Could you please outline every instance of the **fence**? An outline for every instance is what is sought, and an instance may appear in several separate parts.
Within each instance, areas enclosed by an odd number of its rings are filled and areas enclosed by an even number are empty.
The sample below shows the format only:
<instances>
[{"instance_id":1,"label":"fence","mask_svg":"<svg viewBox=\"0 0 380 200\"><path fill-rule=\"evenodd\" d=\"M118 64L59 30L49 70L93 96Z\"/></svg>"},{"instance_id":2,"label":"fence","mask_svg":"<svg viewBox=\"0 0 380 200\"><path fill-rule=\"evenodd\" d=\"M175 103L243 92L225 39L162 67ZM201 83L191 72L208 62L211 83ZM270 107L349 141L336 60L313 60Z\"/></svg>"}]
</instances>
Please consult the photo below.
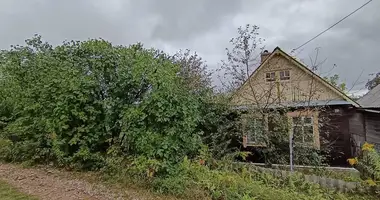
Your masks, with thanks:
<instances>
[{"instance_id":1,"label":"fence","mask_svg":"<svg viewBox=\"0 0 380 200\"><path fill-rule=\"evenodd\" d=\"M313 183L318 184L323 187L336 190L342 192L351 192L357 190L364 192L365 191L361 191L365 188L358 186L362 186L363 185L359 182L347 182L342 180L324 177L313 175L309 175L297 172L295 172L301 175L304 179L306 181ZM261 164L243 163L239 163L240 165L242 164L248 167L256 170L260 172L267 173L277 177L286 177L291 176L292 172L285 170L279 169L279 168L284 167L286 168L286 165L279 165L273 166L278 168L278 169L269 168L264 168L266 167L260 166ZM328 167L329 169L346 171L348 170L352 172L359 173L357 170L350 168L340 168ZM295 166L296 170L298 168L310 168L310 166Z\"/></svg>"},{"instance_id":2,"label":"fence","mask_svg":"<svg viewBox=\"0 0 380 200\"><path fill-rule=\"evenodd\" d=\"M356 182L346 182L342 180L329 178L313 175L306 175L304 174L302 175L305 180L309 182L318 184L324 187L337 190L343 192L347 192L359 189L360 183ZM252 167L259 171L259 172L263 172L271 174L275 176L286 177L291 175L291 172L289 171L284 170L259 167L253 165L250 167Z\"/></svg>"}]
</instances>

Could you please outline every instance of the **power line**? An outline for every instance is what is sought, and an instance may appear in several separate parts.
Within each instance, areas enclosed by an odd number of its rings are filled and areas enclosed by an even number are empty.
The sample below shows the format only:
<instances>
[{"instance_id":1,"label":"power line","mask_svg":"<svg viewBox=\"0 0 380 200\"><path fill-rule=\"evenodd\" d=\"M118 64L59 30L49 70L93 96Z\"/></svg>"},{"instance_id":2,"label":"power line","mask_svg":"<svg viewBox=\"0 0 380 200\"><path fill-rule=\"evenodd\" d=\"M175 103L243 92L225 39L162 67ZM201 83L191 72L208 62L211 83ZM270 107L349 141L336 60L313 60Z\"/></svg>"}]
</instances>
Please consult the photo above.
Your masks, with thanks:
<instances>
[{"instance_id":1,"label":"power line","mask_svg":"<svg viewBox=\"0 0 380 200\"><path fill-rule=\"evenodd\" d=\"M320 33L309 40L298 47L292 50L292 52L293 52L309 43L310 42L326 32L344 20L362 8L374 0L370 0L355 10L344 17L340 20L329 27L325 30Z\"/></svg>"}]
</instances>

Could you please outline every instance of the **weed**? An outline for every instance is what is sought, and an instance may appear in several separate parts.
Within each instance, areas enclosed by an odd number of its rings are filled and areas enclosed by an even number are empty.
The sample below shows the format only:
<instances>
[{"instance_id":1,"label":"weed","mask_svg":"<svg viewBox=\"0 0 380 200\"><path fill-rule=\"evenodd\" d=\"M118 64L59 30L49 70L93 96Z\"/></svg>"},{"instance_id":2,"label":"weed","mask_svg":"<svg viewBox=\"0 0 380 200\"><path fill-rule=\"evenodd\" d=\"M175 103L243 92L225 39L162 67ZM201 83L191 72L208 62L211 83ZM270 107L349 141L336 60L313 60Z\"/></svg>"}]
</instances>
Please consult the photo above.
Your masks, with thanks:
<instances>
[{"instance_id":1,"label":"weed","mask_svg":"<svg viewBox=\"0 0 380 200\"><path fill-rule=\"evenodd\" d=\"M8 184L2 181L0 181L0 198L3 200L37 200L37 198L24 194L19 191Z\"/></svg>"}]
</instances>

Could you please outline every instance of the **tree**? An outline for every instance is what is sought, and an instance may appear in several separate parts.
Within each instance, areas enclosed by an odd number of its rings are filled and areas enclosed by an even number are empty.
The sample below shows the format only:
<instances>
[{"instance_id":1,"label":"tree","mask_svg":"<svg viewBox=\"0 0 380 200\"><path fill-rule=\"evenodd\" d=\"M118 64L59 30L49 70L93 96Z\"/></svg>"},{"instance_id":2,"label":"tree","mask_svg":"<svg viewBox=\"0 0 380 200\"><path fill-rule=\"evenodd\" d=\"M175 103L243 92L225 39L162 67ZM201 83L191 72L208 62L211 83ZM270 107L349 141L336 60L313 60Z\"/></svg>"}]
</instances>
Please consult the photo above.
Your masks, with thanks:
<instances>
[{"instance_id":1,"label":"tree","mask_svg":"<svg viewBox=\"0 0 380 200\"><path fill-rule=\"evenodd\" d=\"M221 71L224 71L224 77L229 81L224 81L224 86L228 91L232 91L240 87L249 77L256 67L257 68L260 63L260 58L259 53L265 48L260 46L264 40L259 35L259 26L247 24L245 27L239 27L237 30L238 36L230 40L230 44L232 45L232 49L226 48L227 60L222 61Z\"/></svg>"},{"instance_id":2,"label":"tree","mask_svg":"<svg viewBox=\"0 0 380 200\"><path fill-rule=\"evenodd\" d=\"M182 85L195 93L203 93L211 90L212 86L211 85L211 73L207 70L207 66L205 62L196 52L193 53L188 49L184 50L179 50L172 58L174 63L180 65L180 70L179 74L182 78L184 82Z\"/></svg>"},{"instance_id":3,"label":"tree","mask_svg":"<svg viewBox=\"0 0 380 200\"><path fill-rule=\"evenodd\" d=\"M380 72L371 75L375 75L375 77L367 82L366 85L365 85L368 90L372 90L375 87L380 84Z\"/></svg>"},{"instance_id":4,"label":"tree","mask_svg":"<svg viewBox=\"0 0 380 200\"><path fill-rule=\"evenodd\" d=\"M340 82L340 80L338 79L340 79L338 74L333 74L335 75L328 77L329 76L322 77L332 85L343 92L347 92L347 88L345 83L344 82Z\"/></svg>"}]
</instances>

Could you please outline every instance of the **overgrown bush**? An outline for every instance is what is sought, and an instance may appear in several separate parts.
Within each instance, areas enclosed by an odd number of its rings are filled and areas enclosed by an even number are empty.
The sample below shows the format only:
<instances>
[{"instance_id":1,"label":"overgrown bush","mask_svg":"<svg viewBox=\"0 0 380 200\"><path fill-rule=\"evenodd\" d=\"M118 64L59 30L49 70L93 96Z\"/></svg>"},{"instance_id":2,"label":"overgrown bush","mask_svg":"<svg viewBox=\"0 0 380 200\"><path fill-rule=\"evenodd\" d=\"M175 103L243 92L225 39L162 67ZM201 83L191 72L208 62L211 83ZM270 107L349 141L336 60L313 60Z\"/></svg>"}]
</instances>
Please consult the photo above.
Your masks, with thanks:
<instances>
[{"instance_id":1,"label":"overgrown bush","mask_svg":"<svg viewBox=\"0 0 380 200\"><path fill-rule=\"evenodd\" d=\"M9 161L11 160L12 149L13 149L12 141L8 140L9 139L4 139L0 138L0 160Z\"/></svg>"},{"instance_id":2,"label":"overgrown bush","mask_svg":"<svg viewBox=\"0 0 380 200\"><path fill-rule=\"evenodd\" d=\"M234 163L230 158L222 159L222 161L215 160L210 156L203 152L197 159L191 160L186 158L181 162L175 165L172 165L168 173L151 175L147 172L153 162L145 159L138 158L139 162L138 166L140 173L139 180L144 181L145 186L152 187L157 192L171 194L190 199L223 199L227 200L254 199L270 200L277 199L313 199L317 200L326 199L370 199L373 197L350 194L344 194L338 193L322 188L318 185L306 182L302 177L297 174L284 178L277 178L272 175L260 172L246 165ZM130 173L135 174L130 169L137 169L128 167L124 170L123 175L119 174L116 176L121 179L125 176L129 177ZM156 167L161 164L155 163ZM235 155L229 157L235 157Z\"/></svg>"},{"instance_id":3,"label":"overgrown bush","mask_svg":"<svg viewBox=\"0 0 380 200\"><path fill-rule=\"evenodd\" d=\"M216 159L220 159L224 156L237 151L241 149L242 135L243 135L240 128L241 126L241 118L240 113L235 110L231 109L229 105L227 96L222 94L216 95L207 95L206 98L202 99L201 110L201 119L197 127L198 131L202 132L202 140L203 144L207 145L208 149L212 156Z\"/></svg>"},{"instance_id":4,"label":"overgrown bush","mask_svg":"<svg viewBox=\"0 0 380 200\"><path fill-rule=\"evenodd\" d=\"M200 119L199 102L188 90L182 87L182 79L178 76L179 66L163 53L153 49L145 49L139 44L128 46L114 46L105 40L71 41L55 47L42 41L40 35L26 41L26 46L14 46L9 50L2 51L0 55L0 136L12 141L13 148L11 159L15 161L31 160L40 163L54 161L57 165L91 169L101 167L106 164L104 157L109 146L120 146L123 153L130 156L139 156L171 162L182 160L184 156L195 156L201 143L200 135L195 129Z\"/></svg>"}]
</instances>

